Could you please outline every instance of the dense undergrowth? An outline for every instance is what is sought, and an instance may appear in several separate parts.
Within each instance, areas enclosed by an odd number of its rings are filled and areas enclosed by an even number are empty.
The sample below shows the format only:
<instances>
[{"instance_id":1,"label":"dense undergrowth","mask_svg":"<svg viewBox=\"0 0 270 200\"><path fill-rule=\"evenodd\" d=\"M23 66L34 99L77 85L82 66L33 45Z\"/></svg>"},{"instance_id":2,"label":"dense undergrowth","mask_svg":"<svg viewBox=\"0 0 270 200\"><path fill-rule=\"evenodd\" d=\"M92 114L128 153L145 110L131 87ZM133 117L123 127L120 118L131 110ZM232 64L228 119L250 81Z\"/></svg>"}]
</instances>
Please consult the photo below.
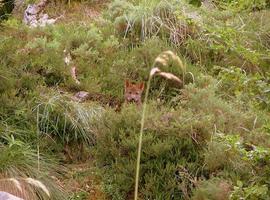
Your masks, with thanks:
<instances>
[{"instance_id":1,"label":"dense undergrowth","mask_svg":"<svg viewBox=\"0 0 270 200\"><path fill-rule=\"evenodd\" d=\"M230 199L270 199L270 162L270 78L270 47L269 0L250 1L234 0L228 1L216 0L205 3L198 1L128 0L105 1L98 8L97 1L69 1L69 4L52 0L45 9L52 17L64 13L64 17L52 26L31 29L23 24L18 14L10 17L0 23L0 189L20 195L28 199L84 199L91 198L91 192L83 187L63 190L67 164L90 162L93 169L83 174L83 179L98 179L99 189L103 194L94 199L132 199L134 195L135 173L141 114L141 110L134 105L123 105L121 111L115 113L114 108L103 106L107 96L122 101L124 90L124 79L147 82L149 73L156 57L165 50L170 50L179 55L188 72L182 77L182 70L174 61L159 67L185 80L185 84L181 89L172 82L156 76L151 83L143 136L139 193L140 199L193 199L198 200L211 199L215 200ZM103 95L105 99L80 103L73 101L71 96L79 91L87 91L91 94ZM69 67L64 62L65 52L69 52L77 69L78 85L71 76ZM103 10L93 19L90 15L92 9ZM23 196L17 187L13 180L18 180L23 187ZM26 178L33 178L39 185L25 183ZM67 147L72 151L70 157L68 152ZM11 182L8 188L6 182Z\"/></svg>"}]
</instances>

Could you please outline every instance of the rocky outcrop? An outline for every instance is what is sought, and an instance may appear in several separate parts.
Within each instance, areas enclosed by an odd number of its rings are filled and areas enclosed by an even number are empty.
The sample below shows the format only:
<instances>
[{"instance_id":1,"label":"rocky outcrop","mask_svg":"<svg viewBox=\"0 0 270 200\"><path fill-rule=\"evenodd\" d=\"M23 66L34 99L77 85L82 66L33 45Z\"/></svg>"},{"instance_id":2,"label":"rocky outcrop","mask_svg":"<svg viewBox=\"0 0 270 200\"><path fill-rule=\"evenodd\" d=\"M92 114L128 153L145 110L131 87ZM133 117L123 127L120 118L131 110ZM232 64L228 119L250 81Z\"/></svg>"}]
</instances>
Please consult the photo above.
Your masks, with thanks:
<instances>
[{"instance_id":1,"label":"rocky outcrop","mask_svg":"<svg viewBox=\"0 0 270 200\"><path fill-rule=\"evenodd\" d=\"M48 1L46 0L41 0L40 3L36 4L29 4L26 9L24 13L24 20L23 18L24 23L32 28L35 27L39 27L37 26L43 27L47 25L54 24L59 18L52 19L54 18L49 18L48 14L45 13L45 15L43 12L46 5Z\"/></svg>"}]
</instances>

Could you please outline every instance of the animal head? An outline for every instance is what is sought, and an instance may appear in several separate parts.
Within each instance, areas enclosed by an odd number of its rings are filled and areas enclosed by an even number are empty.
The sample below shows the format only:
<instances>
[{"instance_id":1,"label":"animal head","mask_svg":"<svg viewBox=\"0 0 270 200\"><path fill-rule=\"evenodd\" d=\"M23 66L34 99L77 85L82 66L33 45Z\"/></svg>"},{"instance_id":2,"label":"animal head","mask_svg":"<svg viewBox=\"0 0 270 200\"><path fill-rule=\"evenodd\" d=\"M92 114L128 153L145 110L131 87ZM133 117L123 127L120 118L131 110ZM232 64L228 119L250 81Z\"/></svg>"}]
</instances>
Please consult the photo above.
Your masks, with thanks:
<instances>
[{"instance_id":1,"label":"animal head","mask_svg":"<svg viewBox=\"0 0 270 200\"><path fill-rule=\"evenodd\" d=\"M137 104L138 105L142 104L141 103L141 99L142 93L144 89L144 84L143 82L135 84L129 81L130 80L125 80L125 101L128 102L133 102Z\"/></svg>"}]
</instances>

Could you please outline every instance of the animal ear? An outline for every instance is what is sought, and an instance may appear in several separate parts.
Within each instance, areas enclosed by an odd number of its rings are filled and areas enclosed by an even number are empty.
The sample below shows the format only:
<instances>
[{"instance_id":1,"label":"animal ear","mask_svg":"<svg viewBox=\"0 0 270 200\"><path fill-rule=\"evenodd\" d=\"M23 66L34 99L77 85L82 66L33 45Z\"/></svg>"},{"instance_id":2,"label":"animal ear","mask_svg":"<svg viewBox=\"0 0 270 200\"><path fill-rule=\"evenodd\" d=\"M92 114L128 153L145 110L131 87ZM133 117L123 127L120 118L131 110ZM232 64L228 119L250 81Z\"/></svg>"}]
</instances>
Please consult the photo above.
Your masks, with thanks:
<instances>
[{"instance_id":1,"label":"animal ear","mask_svg":"<svg viewBox=\"0 0 270 200\"><path fill-rule=\"evenodd\" d=\"M129 87L130 85L130 83L128 79L126 79L125 82L125 89Z\"/></svg>"},{"instance_id":2,"label":"animal ear","mask_svg":"<svg viewBox=\"0 0 270 200\"><path fill-rule=\"evenodd\" d=\"M144 90L144 82L142 82L138 84L139 89L142 91Z\"/></svg>"}]
</instances>

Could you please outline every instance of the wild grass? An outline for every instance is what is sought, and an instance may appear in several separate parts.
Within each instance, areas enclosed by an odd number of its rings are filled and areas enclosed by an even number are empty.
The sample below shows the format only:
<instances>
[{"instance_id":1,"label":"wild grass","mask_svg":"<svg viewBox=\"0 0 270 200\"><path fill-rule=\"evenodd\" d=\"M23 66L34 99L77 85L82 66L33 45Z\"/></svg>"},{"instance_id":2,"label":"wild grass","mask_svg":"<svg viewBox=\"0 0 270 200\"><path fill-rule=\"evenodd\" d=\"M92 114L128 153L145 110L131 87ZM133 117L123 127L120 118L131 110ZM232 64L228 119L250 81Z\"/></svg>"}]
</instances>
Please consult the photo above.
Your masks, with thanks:
<instances>
[{"instance_id":1,"label":"wild grass","mask_svg":"<svg viewBox=\"0 0 270 200\"><path fill-rule=\"evenodd\" d=\"M148 98L151 81L152 77L158 74L164 78L175 81L179 84L183 84L184 80L182 81L177 77L171 73L163 72L158 68L156 66L157 63L161 63L162 65L166 66L170 60L170 58L175 62L177 62L178 66L182 69L183 73L183 77L184 79L186 69L185 69L183 64L180 58L172 52L170 51L166 51L161 54L156 58L152 68L150 72L146 90L145 95L143 106L141 121L141 124L138 148L138 152L136 169L135 188L135 192L134 199L137 200L138 198L139 177L140 165L141 153L142 143L142 139L144 127L146 111L146 109Z\"/></svg>"},{"instance_id":2,"label":"wild grass","mask_svg":"<svg viewBox=\"0 0 270 200\"><path fill-rule=\"evenodd\" d=\"M65 14L57 24L43 28L31 29L23 25L17 15L1 22L0 41L0 161L1 178L9 181L11 190L18 182L33 199L49 197L44 190L36 185L45 186L51 195L59 195L54 199L63 199L61 195L66 196L57 185L60 170L67 162L55 162L54 158L61 161L66 161L62 152L67 144L76 155L80 155L79 146L84 143L85 156L96 165L94 169L100 176L103 191L109 199L132 199L138 190L137 197L143 199L242 199L267 199L269 183L269 104L269 22L269 5L267 1L213 1L212 5L200 6L194 1L133 0L125 1L115 0L101 5L105 10L101 12L98 1L71 1L70 5L61 1L51 1L45 11L52 17ZM93 92L102 95L109 95L119 99L123 98L124 82L126 78L136 81L149 81L149 75L151 80L145 95L144 120L140 112L134 105L125 105L118 113L107 107L101 108L102 102L73 102L70 97L79 91ZM64 63L65 49L69 52L72 58L72 65L76 66L76 81L72 78L69 67ZM77 198L87 198L87 190L83 190ZM81 178L87 182L93 178L87 174ZM142 146L138 150L138 140ZM76 192L70 196L76 198ZM79 161L72 160L73 165ZM134 176L137 169L137 180Z\"/></svg>"},{"instance_id":3,"label":"wild grass","mask_svg":"<svg viewBox=\"0 0 270 200\"><path fill-rule=\"evenodd\" d=\"M59 168L58 168L56 163L51 159L47 159L42 155L38 161L38 156L36 151L35 151L28 145L17 139L12 136L1 136L1 143L0 147L1 151L0 160L1 161L0 168L0 186L1 190L20 196L27 199L38 199L36 198L53 199L64 198L64 191L61 187L52 177L56 177L60 174L57 173L64 170Z\"/></svg>"},{"instance_id":4,"label":"wild grass","mask_svg":"<svg viewBox=\"0 0 270 200\"><path fill-rule=\"evenodd\" d=\"M51 195L49 191L45 185L41 182L38 180L30 178L26 178L24 179L22 178L18 180L18 179L13 178L10 178L6 179L1 179L0 182L1 186L1 190L8 192L10 192L16 195L24 198L31 199L37 198L37 196L35 193L35 191L31 191L31 189L36 188L41 194L44 193L45 199L47 199L51 197Z\"/></svg>"},{"instance_id":5,"label":"wild grass","mask_svg":"<svg viewBox=\"0 0 270 200\"><path fill-rule=\"evenodd\" d=\"M188 36L192 34L192 27L190 27L188 23L177 16L175 7L177 6L177 2L175 1L170 2L166 1L155 1L137 1L132 3L128 2L123 3L120 1L115 1L111 3L109 9L111 18L114 22L116 31L125 39L127 38L130 42L132 46L136 45L140 42L155 36L160 36L168 39L172 43L177 45L181 45Z\"/></svg>"},{"instance_id":6,"label":"wild grass","mask_svg":"<svg viewBox=\"0 0 270 200\"><path fill-rule=\"evenodd\" d=\"M86 106L72 100L70 96L65 96L56 93L50 97L45 97L46 99L42 99L40 103L38 103L37 110L38 112L39 122L38 126L40 131L40 138L48 136L56 143L60 143L64 146L67 145L71 147L73 143L74 144L81 145L83 144L87 146L95 144L95 135L91 124L93 120L97 120L102 116L103 110L101 107L95 105L95 104ZM84 153L82 152L76 152L77 156Z\"/></svg>"}]
</instances>

